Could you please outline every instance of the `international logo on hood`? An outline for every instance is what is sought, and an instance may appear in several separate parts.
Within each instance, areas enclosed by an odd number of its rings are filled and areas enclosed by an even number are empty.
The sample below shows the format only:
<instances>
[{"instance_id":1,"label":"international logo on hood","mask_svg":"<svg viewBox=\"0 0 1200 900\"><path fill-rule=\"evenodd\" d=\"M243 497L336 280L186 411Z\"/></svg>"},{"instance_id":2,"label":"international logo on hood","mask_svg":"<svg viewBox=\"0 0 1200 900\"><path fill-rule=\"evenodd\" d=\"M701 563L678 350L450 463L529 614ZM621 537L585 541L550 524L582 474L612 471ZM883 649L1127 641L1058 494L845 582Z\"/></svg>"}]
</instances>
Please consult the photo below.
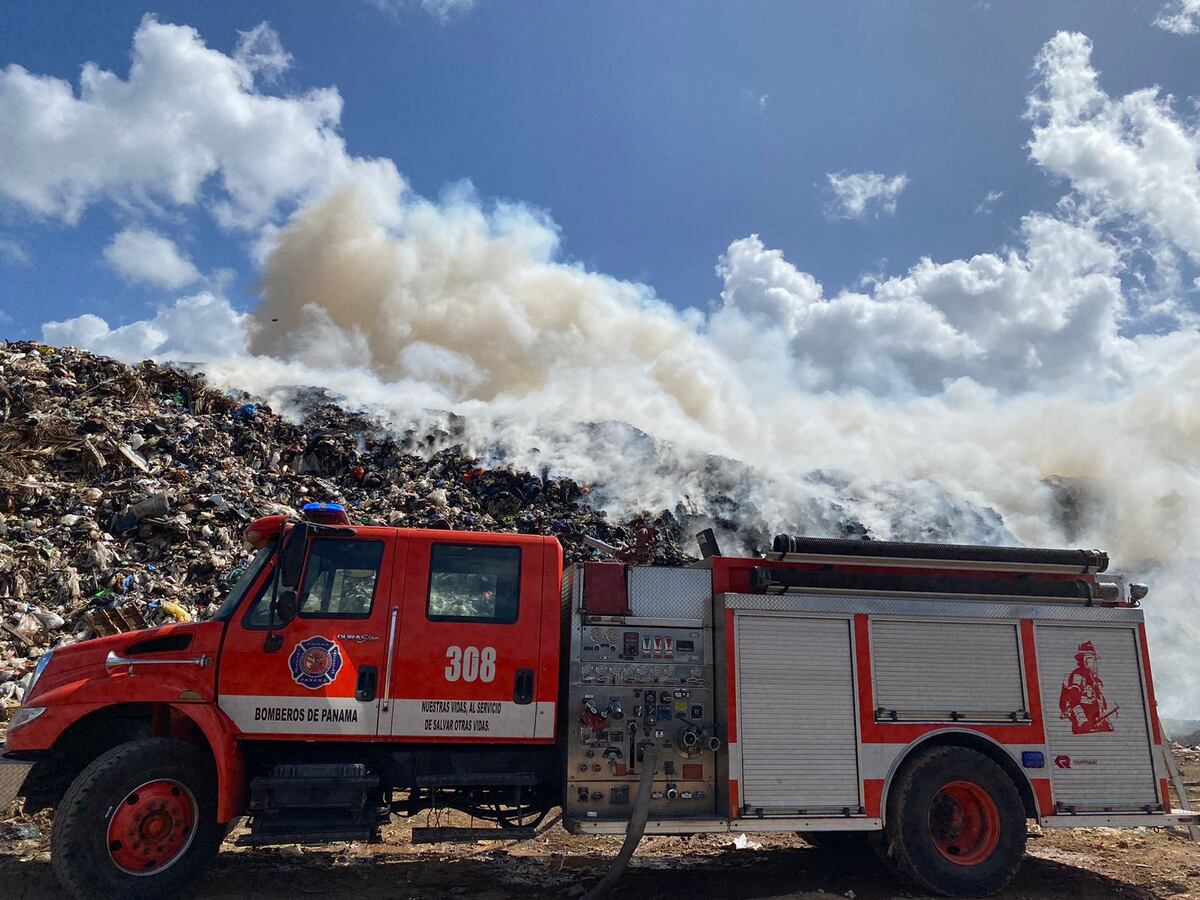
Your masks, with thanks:
<instances>
[{"instance_id":1,"label":"international logo on hood","mask_svg":"<svg viewBox=\"0 0 1200 900\"><path fill-rule=\"evenodd\" d=\"M322 636L315 636L297 643L288 659L293 680L304 687L314 690L322 688L335 680L343 664L342 654L337 643Z\"/></svg>"}]
</instances>

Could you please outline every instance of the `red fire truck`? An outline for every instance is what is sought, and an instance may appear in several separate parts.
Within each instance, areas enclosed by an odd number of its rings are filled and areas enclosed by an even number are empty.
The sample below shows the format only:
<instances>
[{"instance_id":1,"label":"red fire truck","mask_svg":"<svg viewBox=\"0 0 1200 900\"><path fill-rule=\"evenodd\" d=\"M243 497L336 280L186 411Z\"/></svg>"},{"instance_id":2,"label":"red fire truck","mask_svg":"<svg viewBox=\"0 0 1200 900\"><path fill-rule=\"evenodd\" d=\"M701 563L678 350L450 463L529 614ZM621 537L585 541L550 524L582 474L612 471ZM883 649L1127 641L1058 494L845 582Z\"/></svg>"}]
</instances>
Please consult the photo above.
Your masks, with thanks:
<instances>
[{"instance_id":1,"label":"red fire truck","mask_svg":"<svg viewBox=\"0 0 1200 900\"><path fill-rule=\"evenodd\" d=\"M159 896L181 887L211 861L235 820L249 816L249 844L373 840L388 817L451 807L524 834L555 806L572 832L598 834L800 831L820 847L874 846L886 862L928 891L974 896L1003 888L1022 862L1028 819L1047 827L1175 825L1194 821L1171 807L1138 586L1101 576L1108 560L1101 552L782 538L760 557L723 557L709 533L702 536L703 561L681 569L603 560L564 567L561 545L549 537L353 526L339 507L314 505L296 522L277 515L257 521L245 533L257 554L214 618L66 645L40 658L23 706L10 722L0 770L0 809L20 793L28 809L54 807L53 865L65 888L76 897Z\"/></svg>"}]
</instances>

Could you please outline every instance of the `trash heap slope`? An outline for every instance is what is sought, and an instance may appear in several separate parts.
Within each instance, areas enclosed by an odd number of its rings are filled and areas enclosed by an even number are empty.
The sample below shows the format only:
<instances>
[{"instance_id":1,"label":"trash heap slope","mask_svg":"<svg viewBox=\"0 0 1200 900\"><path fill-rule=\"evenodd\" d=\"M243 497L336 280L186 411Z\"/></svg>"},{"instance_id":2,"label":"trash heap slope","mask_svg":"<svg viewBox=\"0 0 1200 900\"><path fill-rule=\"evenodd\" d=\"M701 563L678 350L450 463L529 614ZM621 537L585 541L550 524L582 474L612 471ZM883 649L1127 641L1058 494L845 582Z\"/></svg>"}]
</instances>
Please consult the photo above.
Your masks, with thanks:
<instances>
[{"instance_id":1,"label":"trash heap slope","mask_svg":"<svg viewBox=\"0 0 1200 900\"><path fill-rule=\"evenodd\" d=\"M593 554L580 541L586 534L617 546L639 560L678 564L686 558L680 546L692 537L670 511L618 523L590 505L589 487L565 478L485 465L442 435L389 432L368 417L341 409L314 391L301 422L288 421L251 397L211 389L200 375L149 361L132 366L76 349L14 342L0 344L0 706L11 710L19 702L37 657L60 643L139 626L210 615L239 568L249 560L240 536L246 524L259 516L294 511L310 501L343 502L356 524L556 534L571 561Z\"/></svg>"}]
</instances>

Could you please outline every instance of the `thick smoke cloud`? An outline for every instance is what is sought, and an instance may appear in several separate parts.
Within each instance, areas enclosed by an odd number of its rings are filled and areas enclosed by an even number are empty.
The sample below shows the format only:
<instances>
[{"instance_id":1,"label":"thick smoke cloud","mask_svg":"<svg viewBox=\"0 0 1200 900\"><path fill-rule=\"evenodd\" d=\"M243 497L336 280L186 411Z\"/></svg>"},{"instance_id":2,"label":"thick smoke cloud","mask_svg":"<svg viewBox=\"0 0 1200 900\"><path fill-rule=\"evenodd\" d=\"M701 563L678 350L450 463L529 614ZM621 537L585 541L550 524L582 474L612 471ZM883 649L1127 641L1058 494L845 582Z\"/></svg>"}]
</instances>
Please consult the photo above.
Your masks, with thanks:
<instances>
[{"instance_id":1,"label":"thick smoke cloud","mask_svg":"<svg viewBox=\"0 0 1200 900\"><path fill-rule=\"evenodd\" d=\"M463 185L435 203L407 194L393 163L350 157L336 130L342 102L333 89L289 97L264 94L263 76L290 60L283 49L260 34L232 58L205 47L194 31L147 20L138 31L130 78L85 70L87 116L109 129L153 121L153 107L202 77L212 133L196 131L181 161L173 138L160 138L136 170L102 149L90 172L73 142L45 134L6 140L49 143L52 158L74 160L76 167L23 162L22 179L0 175L0 190L38 211L69 219L87 205L116 192L205 207L226 225L259 229L262 301L249 317L210 293L186 298L147 321L115 328L93 315L45 326L45 337L131 358L147 355L204 361L213 379L283 399L282 385L321 384L401 426L436 409L465 415L468 441L501 447L520 465L546 466L602 486L606 503L624 507L697 505L708 453L730 457L757 475L729 488L762 523L821 532L835 523L820 512L834 503L878 537L929 537L1102 547L1153 581L1151 627L1166 710L1190 710L1200 670L1187 648L1200 638L1187 585L1200 555L1200 404L1200 343L1187 297L1170 289L1200 250L1187 210L1197 172L1193 125L1151 91L1115 98L1104 94L1082 35L1058 35L1042 49L1029 107L1031 160L1065 183L1057 212L1025 215L1014 247L950 261L919 260L902 273L852 289L830 290L755 235L734 239L716 264L718 300L708 311L678 310L643 285L611 278L561 258L557 228L545 215L518 204L488 204ZM68 85L11 67L0 78L0 113L21 114L39 91L71 117L79 109ZM242 127L224 109L267 114L280 133ZM1175 268L1152 298L1144 266ZM652 444L627 429L583 423L624 422L671 445ZM1161 196L1166 178L1183 198Z\"/></svg>"}]
</instances>

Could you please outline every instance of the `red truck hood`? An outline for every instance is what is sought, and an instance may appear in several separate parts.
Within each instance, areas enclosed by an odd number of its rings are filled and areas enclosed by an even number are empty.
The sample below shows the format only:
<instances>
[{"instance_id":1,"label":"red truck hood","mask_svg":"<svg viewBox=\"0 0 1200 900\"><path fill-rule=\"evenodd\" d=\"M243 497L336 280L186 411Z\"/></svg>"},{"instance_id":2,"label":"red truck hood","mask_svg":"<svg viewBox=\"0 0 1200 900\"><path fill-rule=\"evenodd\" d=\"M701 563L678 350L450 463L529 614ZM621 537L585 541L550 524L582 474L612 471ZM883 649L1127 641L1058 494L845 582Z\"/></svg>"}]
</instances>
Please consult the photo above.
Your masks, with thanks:
<instances>
[{"instance_id":1,"label":"red truck hood","mask_svg":"<svg viewBox=\"0 0 1200 900\"><path fill-rule=\"evenodd\" d=\"M136 700L177 700L182 691L190 691L201 696L187 698L210 700L214 698L216 662L225 622L172 624L85 641L55 649L51 661L25 701L25 705L46 705L53 702L86 703L98 701L97 693L109 695L109 699ZM107 671L106 662L110 653L137 660L194 660L207 655L211 662L206 668L195 665L155 665L135 666L131 676L126 669Z\"/></svg>"}]
</instances>

